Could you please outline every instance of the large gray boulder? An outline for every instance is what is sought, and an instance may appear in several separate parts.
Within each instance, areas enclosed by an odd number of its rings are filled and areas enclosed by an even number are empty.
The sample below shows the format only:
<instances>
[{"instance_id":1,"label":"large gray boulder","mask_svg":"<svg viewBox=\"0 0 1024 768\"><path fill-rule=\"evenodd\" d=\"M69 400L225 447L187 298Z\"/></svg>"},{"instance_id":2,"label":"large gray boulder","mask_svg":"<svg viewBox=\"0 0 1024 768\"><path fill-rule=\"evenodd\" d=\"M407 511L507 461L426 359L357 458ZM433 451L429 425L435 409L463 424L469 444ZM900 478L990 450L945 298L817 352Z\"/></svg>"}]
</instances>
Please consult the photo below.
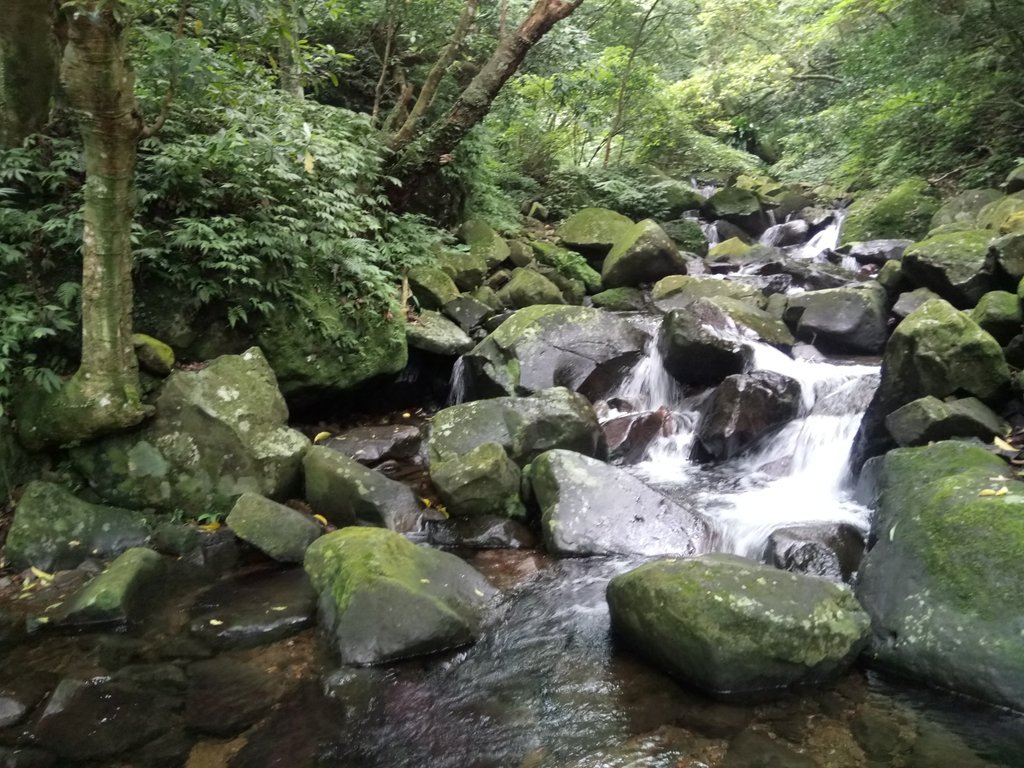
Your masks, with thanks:
<instances>
[{"instance_id":1,"label":"large gray boulder","mask_svg":"<svg viewBox=\"0 0 1024 768\"><path fill-rule=\"evenodd\" d=\"M449 274L439 267L425 265L414 267L408 271L407 276L410 288L420 307L429 310L440 310L450 301L456 298L459 294L459 288Z\"/></svg>"},{"instance_id":2,"label":"large gray boulder","mask_svg":"<svg viewBox=\"0 0 1024 768\"><path fill-rule=\"evenodd\" d=\"M550 387L563 386L581 392L595 399L609 391L643 354L648 336L624 319L597 309L571 306L539 305L520 310L504 322L464 357L470 378L470 391L474 396L527 395Z\"/></svg>"},{"instance_id":3,"label":"large gray boulder","mask_svg":"<svg viewBox=\"0 0 1024 768\"><path fill-rule=\"evenodd\" d=\"M752 362L752 349L743 340L736 325L724 311L708 299L698 299L687 308L670 311L663 320L658 337L658 347L666 370L679 381L685 384L712 386L718 384L727 376L747 372Z\"/></svg>"},{"instance_id":4,"label":"large gray boulder","mask_svg":"<svg viewBox=\"0 0 1024 768\"><path fill-rule=\"evenodd\" d=\"M227 525L238 538L252 545L273 559L282 562L302 562L306 548L324 532L321 526L306 514L256 494L247 493L239 497L226 519Z\"/></svg>"},{"instance_id":5,"label":"large gray boulder","mask_svg":"<svg viewBox=\"0 0 1024 768\"><path fill-rule=\"evenodd\" d=\"M179 509L195 515L212 511L227 511L238 496L247 491L282 499L296 487L302 457L310 443L304 435L287 427L288 410L270 367L258 347L237 355L221 356L199 371L178 370L165 380L156 399L156 415L140 429L85 444L71 451L72 461L93 490L108 502L135 508L152 507L170 512Z\"/></svg>"},{"instance_id":6,"label":"large gray boulder","mask_svg":"<svg viewBox=\"0 0 1024 768\"><path fill-rule=\"evenodd\" d=\"M413 321L408 323L406 327L407 340L409 347L433 354L452 357L457 357L473 348L476 344L463 329L444 316L436 312L425 310Z\"/></svg>"},{"instance_id":7,"label":"large gray boulder","mask_svg":"<svg viewBox=\"0 0 1024 768\"><path fill-rule=\"evenodd\" d=\"M517 464L511 460L501 445L492 442L483 444L462 455L430 465L430 477L449 515L458 516L471 516L494 515L513 518L526 518L526 511L520 497L521 473Z\"/></svg>"},{"instance_id":8,"label":"large gray boulder","mask_svg":"<svg viewBox=\"0 0 1024 768\"><path fill-rule=\"evenodd\" d=\"M553 450L539 456L530 466L529 477L533 494L542 512L541 528L545 546L551 553L572 555L619 554L641 555L678 554L687 555L702 551L708 545L709 531L706 521L698 514L683 507L654 490L624 470L583 455L564 450Z\"/></svg>"},{"instance_id":9,"label":"large gray boulder","mask_svg":"<svg viewBox=\"0 0 1024 768\"><path fill-rule=\"evenodd\" d=\"M320 538L307 550L304 566L319 596L319 619L341 663L360 665L377 664L451 649L472 643L479 637L487 605L494 591L480 574L456 556L411 543L400 534L374 528L347 528Z\"/></svg>"},{"instance_id":10,"label":"large gray boulder","mask_svg":"<svg viewBox=\"0 0 1024 768\"><path fill-rule=\"evenodd\" d=\"M945 200L931 219L931 229L953 225L965 225L971 228L976 226L981 209L1003 197L1002 193L995 189L970 189L959 193Z\"/></svg>"},{"instance_id":11,"label":"large gray boulder","mask_svg":"<svg viewBox=\"0 0 1024 768\"><path fill-rule=\"evenodd\" d=\"M889 414L885 420L886 429L900 447L924 445L930 442L960 437L975 437L988 442L998 435L1006 434L1010 426L987 406L976 398L964 398L947 402L930 395L913 401Z\"/></svg>"},{"instance_id":12,"label":"large gray boulder","mask_svg":"<svg viewBox=\"0 0 1024 768\"><path fill-rule=\"evenodd\" d=\"M969 308L974 306L983 294L998 287L989 255L989 248L993 235L992 231L979 229L938 235L908 246L901 263L903 275L915 285L931 289L958 308Z\"/></svg>"},{"instance_id":13,"label":"large gray boulder","mask_svg":"<svg viewBox=\"0 0 1024 768\"><path fill-rule=\"evenodd\" d=\"M872 522L871 547L861 566L857 595L873 620L872 655L876 663L903 676L1018 710L1024 709L1024 628L1019 607L1024 583L1024 483L1009 478L1007 463L978 446L957 442L942 442L923 447L892 450L882 460L877 509Z\"/></svg>"},{"instance_id":14,"label":"large gray boulder","mask_svg":"<svg viewBox=\"0 0 1024 768\"><path fill-rule=\"evenodd\" d=\"M623 215L611 210L602 208L584 208L566 219L559 228L558 234L566 246L585 255L595 257L605 257L621 234L633 226L633 221Z\"/></svg>"},{"instance_id":15,"label":"large gray boulder","mask_svg":"<svg viewBox=\"0 0 1024 768\"><path fill-rule=\"evenodd\" d=\"M511 251L507 241L503 238L486 222L481 219L471 219L463 224L459 231L459 236L470 248L470 252L474 257L482 258L489 269L493 269L509 258Z\"/></svg>"},{"instance_id":16,"label":"large gray boulder","mask_svg":"<svg viewBox=\"0 0 1024 768\"><path fill-rule=\"evenodd\" d=\"M363 525L378 526L400 531L414 530L421 512L420 504L410 488L327 447L313 446L307 453L303 461L305 481L305 498L315 512L322 515L335 526Z\"/></svg>"},{"instance_id":17,"label":"large gray boulder","mask_svg":"<svg viewBox=\"0 0 1024 768\"><path fill-rule=\"evenodd\" d=\"M431 466L459 458L488 443L494 443L502 447L509 457L520 466L527 464L540 454L558 447L589 455L599 455L603 449L601 429L593 409L586 398L565 388L552 388L541 391L530 397L501 397L461 404L441 410L433 417L427 448Z\"/></svg>"},{"instance_id":18,"label":"large gray boulder","mask_svg":"<svg viewBox=\"0 0 1024 768\"><path fill-rule=\"evenodd\" d=\"M661 310L666 312L687 307L700 298L712 298L725 297L746 302L760 309L766 308L767 299L763 292L750 283L708 276L673 275L660 280L652 287L651 298Z\"/></svg>"},{"instance_id":19,"label":"large gray boulder","mask_svg":"<svg viewBox=\"0 0 1024 768\"><path fill-rule=\"evenodd\" d=\"M673 241L657 223L649 218L634 225L619 236L603 263L601 277L605 288L636 287L645 283L653 283L668 275L685 274L687 270L687 261Z\"/></svg>"},{"instance_id":20,"label":"large gray boulder","mask_svg":"<svg viewBox=\"0 0 1024 768\"><path fill-rule=\"evenodd\" d=\"M708 218L723 219L739 227L746 233L756 238L762 234L770 226L770 221L763 207L761 199L756 192L738 187L725 187L708 199L703 209Z\"/></svg>"},{"instance_id":21,"label":"large gray boulder","mask_svg":"<svg viewBox=\"0 0 1024 768\"><path fill-rule=\"evenodd\" d=\"M788 573L732 555L714 554L695 558L654 561L612 579L607 590L613 631L655 664L683 682L713 695L745 694L780 695L793 686L813 684L835 678L852 664L868 639L869 620L849 589L818 577Z\"/></svg>"},{"instance_id":22,"label":"large gray boulder","mask_svg":"<svg viewBox=\"0 0 1024 768\"><path fill-rule=\"evenodd\" d=\"M548 278L531 268L516 268L513 272L510 280L497 291L498 299L506 306L517 309L537 305L565 304L562 292L558 286Z\"/></svg>"},{"instance_id":23,"label":"large gray boulder","mask_svg":"<svg viewBox=\"0 0 1024 768\"><path fill-rule=\"evenodd\" d=\"M758 371L752 373L727 376L704 406L697 430L697 439L702 457L717 460L730 458L741 453L760 439L779 429L798 415L801 407L801 388L799 382L776 372Z\"/></svg>"},{"instance_id":24,"label":"large gray boulder","mask_svg":"<svg viewBox=\"0 0 1024 768\"><path fill-rule=\"evenodd\" d=\"M863 286L813 291L789 297L785 318L799 339L807 341L824 350L840 353L876 354L882 351L888 338L886 295L884 289L872 282Z\"/></svg>"},{"instance_id":25,"label":"large gray boulder","mask_svg":"<svg viewBox=\"0 0 1024 768\"><path fill-rule=\"evenodd\" d=\"M14 511L14 518L6 540L5 559L12 568L21 569L35 566L45 571L74 568L86 559L112 557L130 548L145 544L150 533L149 521L138 512L88 503L78 498L65 488L48 482L34 481L27 486Z\"/></svg>"}]
</instances>

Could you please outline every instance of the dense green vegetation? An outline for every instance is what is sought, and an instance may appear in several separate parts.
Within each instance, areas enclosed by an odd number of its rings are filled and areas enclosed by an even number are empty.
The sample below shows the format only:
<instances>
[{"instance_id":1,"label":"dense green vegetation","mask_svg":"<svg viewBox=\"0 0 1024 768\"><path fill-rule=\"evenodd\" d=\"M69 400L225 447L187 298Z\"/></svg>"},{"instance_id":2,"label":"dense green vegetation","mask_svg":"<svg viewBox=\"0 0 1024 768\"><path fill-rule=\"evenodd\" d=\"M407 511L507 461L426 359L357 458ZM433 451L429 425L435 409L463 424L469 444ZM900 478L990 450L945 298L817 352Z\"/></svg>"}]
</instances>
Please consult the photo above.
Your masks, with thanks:
<instances>
[{"instance_id":1,"label":"dense green vegetation","mask_svg":"<svg viewBox=\"0 0 1024 768\"><path fill-rule=\"evenodd\" d=\"M668 216L680 184L756 172L845 192L893 188L909 176L922 177L943 191L997 184L1024 153L1018 128L1024 112L1024 4L1009 0L590 0L547 20L532 51L505 85L490 83L482 113L471 114L493 54L516 37L511 31L546 3L380 0L319 4L282 0L167 2L71 2L66 9L115 10L134 70L138 111L157 128L138 137L131 230L137 327L168 336L167 305L184 321L256 329L273 312L288 311L341 346L358 343L361 316L391 313L404 272L452 242L448 228L476 214L505 230L517 228L522 204L539 199L557 216L589 204L606 204L633 216ZM19 375L53 389L77 365L84 166L82 136L58 88L49 122L36 121L29 136L11 114L29 65L52 86L53 70L24 59L10 37L1 40L0 225L0 404L8 399ZM327 331L302 306L310 282L327 287L352 324Z\"/></svg>"}]
</instances>

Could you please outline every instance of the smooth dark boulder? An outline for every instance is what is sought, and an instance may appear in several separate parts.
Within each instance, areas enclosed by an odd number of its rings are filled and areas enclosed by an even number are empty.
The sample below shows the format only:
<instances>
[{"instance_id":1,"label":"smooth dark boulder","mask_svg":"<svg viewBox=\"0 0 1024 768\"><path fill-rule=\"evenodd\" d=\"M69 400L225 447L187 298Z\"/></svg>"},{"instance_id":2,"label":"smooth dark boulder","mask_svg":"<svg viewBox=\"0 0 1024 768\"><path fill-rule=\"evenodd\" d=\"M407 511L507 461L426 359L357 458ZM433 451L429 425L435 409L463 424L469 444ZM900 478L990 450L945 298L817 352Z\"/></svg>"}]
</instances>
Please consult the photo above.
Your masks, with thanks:
<instances>
[{"instance_id":1,"label":"smooth dark boulder","mask_svg":"<svg viewBox=\"0 0 1024 768\"><path fill-rule=\"evenodd\" d=\"M535 549L539 544L536 534L525 523L497 515L481 515L472 517L452 518L427 523L428 540L435 546L475 549Z\"/></svg>"},{"instance_id":2,"label":"smooth dark boulder","mask_svg":"<svg viewBox=\"0 0 1024 768\"><path fill-rule=\"evenodd\" d=\"M306 548L324 532L319 523L306 514L258 495L246 493L239 497L225 521L227 525L238 538L252 545L273 559L280 562L293 563L301 562Z\"/></svg>"},{"instance_id":3,"label":"smooth dark boulder","mask_svg":"<svg viewBox=\"0 0 1024 768\"><path fill-rule=\"evenodd\" d=\"M619 416L603 421L601 426L608 448L609 460L629 464L633 464L641 461L654 440L667 432L670 428L671 413L664 407L656 411Z\"/></svg>"},{"instance_id":4,"label":"smooth dark boulder","mask_svg":"<svg viewBox=\"0 0 1024 768\"><path fill-rule=\"evenodd\" d=\"M801 407L801 388L799 382L779 373L764 371L756 371L749 374L732 375L725 378L704 406L697 429L700 457L714 460L728 459L741 453L760 439L773 433L798 415Z\"/></svg>"},{"instance_id":5,"label":"smooth dark boulder","mask_svg":"<svg viewBox=\"0 0 1024 768\"><path fill-rule=\"evenodd\" d=\"M776 529L769 537L764 554L764 559L767 564L786 570L825 578L832 581L849 583L859 567L865 545L863 532L848 524L830 525L803 525Z\"/></svg>"},{"instance_id":6,"label":"smooth dark boulder","mask_svg":"<svg viewBox=\"0 0 1024 768\"><path fill-rule=\"evenodd\" d=\"M391 425L356 427L342 431L320 444L369 466L391 459L398 460L407 460L417 455L422 439L422 434L417 426L410 424L391 424Z\"/></svg>"},{"instance_id":7,"label":"smooth dark boulder","mask_svg":"<svg viewBox=\"0 0 1024 768\"><path fill-rule=\"evenodd\" d=\"M1011 426L977 398L966 398L948 401L944 401L932 396L927 396L913 401L889 414L885 420L886 429L900 447L924 445L930 442L960 437L964 438L973 437L989 442L996 436L1006 434Z\"/></svg>"},{"instance_id":8,"label":"smooth dark boulder","mask_svg":"<svg viewBox=\"0 0 1024 768\"><path fill-rule=\"evenodd\" d=\"M681 681L716 696L743 694L778 695L795 686L817 684L837 677L851 665L868 639L869 620L849 589L817 577L788 573L732 555L713 554L692 558L655 561L613 578L607 591L613 631L640 654Z\"/></svg>"},{"instance_id":9,"label":"smooth dark boulder","mask_svg":"<svg viewBox=\"0 0 1024 768\"><path fill-rule=\"evenodd\" d=\"M725 187L714 194L706 201L703 211L708 218L723 219L739 227L746 233L755 238L759 236L768 228L770 221L765 211L760 197L756 192L738 187Z\"/></svg>"},{"instance_id":10,"label":"smooth dark boulder","mask_svg":"<svg viewBox=\"0 0 1024 768\"><path fill-rule=\"evenodd\" d=\"M909 240L891 239L849 243L839 248L838 252L843 255L853 257L861 264L873 264L881 266L890 261L900 261L907 247L913 243Z\"/></svg>"},{"instance_id":11,"label":"smooth dark boulder","mask_svg":"<svg viewBox=\"0 0 1024 768\"><path fill-rule=\"evenodd\" d=\"M607 288L636 287L642 284L655 282L668 275L685 274L687 270L687 261L673 241L657 223L649 218L639 222L619 235L603 263L601 276L603 285Z\"/></svg>"},{"instance_id":12,"label":"smooth dark boulder","mask_svg":"<svg viewBox=\"0 0 1024 768\"><path fill-rule=\"evenodd\" d=\"M764 245L783 248L789 246L799 245L809 240L810 225L802 219L796 219L769 227L760 237L760 242Z\"/></svg>"},{"instance_id":13,"label":"smooth dark boulder","mask_svg":"<svg viewBox=\"0 0 1024 768\"><path fill-rule=\"evenodd\" d=\"M827 351L840 353L877 354L884 348L888 337L886 296L884 290L872 283L862 287L840 288L807 292L790 297L784 318L797 337Z\"/></svg>"},{"instance_id":14,"label":"smooth dark boulder","mask_svg":"<svg viewBox=\"0 0 1024 768\"><path fill-rule=\"evenodd\" d=\"M662 356L665 369L681 383L708 386L716 385L727 376L745 372L752 363L752 350L742 339L735 324L723 310L707 299L698 299L686 309L670 311L663 320L658 338L658 349Z\"/></svg>"},{"instance_id":15,"label":"smooth dark boulder","mask_svg":"<svg viewBox=\"0 0 1024 768\"><path fill-rule=\"evenodd\" d=\"M444 314L458 325L465 333L469 333L482 326L485 321L495 314L495 310L489 305L468 294L461 294L446 304L443 310Z\"/></svg>"},{"instance_id":16,"label":"smooth dark boulder","mask_svg":"<svg viewBox=\"0 0 1024 768\"><path fill-rule=\"evenodd\" d=\"M934 299L942 299L939 295L927 288L918 288L911 291L901 293L892 308L892 314L896 317L901 320L909 315L925 303Z\"/></svg>"},{"instance_id":17,"label":"smooth dark boulder","mask_svg":"<svg viewBox=\"0 0 1024 768\"><path fill-rule=\"evenodd\" d=\"M533 494L542 512L541 529L546 549L552 553L579 556L602 554L656 555L661 554L693 554L704 550L708 543L709 528L702 516L683 507L654 490L626 471L589 457L563 450L553 450L541 455L530 466L529 478Z\"/></svg>"}]
</instances>

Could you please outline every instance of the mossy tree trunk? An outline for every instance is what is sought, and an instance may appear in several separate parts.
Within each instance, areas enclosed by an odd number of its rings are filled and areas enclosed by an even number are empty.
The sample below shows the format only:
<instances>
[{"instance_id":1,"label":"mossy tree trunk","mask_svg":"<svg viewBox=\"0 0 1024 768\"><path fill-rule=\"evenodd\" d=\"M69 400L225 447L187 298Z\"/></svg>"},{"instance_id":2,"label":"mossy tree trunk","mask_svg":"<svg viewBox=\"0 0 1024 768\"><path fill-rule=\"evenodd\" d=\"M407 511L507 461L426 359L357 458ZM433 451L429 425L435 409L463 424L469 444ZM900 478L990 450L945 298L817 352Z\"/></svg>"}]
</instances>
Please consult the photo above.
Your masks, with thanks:
<instances>
[{"instance_id":1,"label":"mossy tree trunk","mask_svg":"<svg viewBox=\"0 0 1024 768\"><path fill-rule=\"evenodd\" d=\"M0 99L0 146L16 146L29 134L39 131L47 122L57 79L58 50L53 31L56 5L50 0L0 0Z\"/></svg>"}]
</instances>

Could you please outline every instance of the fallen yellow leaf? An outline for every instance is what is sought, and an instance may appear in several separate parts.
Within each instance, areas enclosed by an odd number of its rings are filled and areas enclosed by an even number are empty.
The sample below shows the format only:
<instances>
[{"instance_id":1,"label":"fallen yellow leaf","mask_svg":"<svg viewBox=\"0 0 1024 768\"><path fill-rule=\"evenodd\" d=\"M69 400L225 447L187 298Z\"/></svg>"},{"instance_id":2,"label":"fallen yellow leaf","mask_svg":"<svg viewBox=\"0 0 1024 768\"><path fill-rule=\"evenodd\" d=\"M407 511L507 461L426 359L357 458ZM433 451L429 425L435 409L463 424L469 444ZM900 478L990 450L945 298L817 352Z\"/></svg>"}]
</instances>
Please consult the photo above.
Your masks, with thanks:
<instances>
[{"instance_id":1,"label":"fallen yellow leaf","mask_svg":"<svg viewBox=\"0 0 1024 768\"><path fill-rule=\"evenodd\" d=\"M993 489L985 489L979 492L979 496L986 497L993 497L997 495L997 492Z\"/></svg>"},{"instance_id":2,"label":"fallen yellow leaf","mask_svg":"<svg viewBox=\"0 0 1024 768\"><path fill-rule=\"evenodd\" d=\"M325 527L329 524L327 519L323 515L317 514L313 514L313 518Z\"/></svg>"},{"instance_id":3,"label":"fallen yellow leaf","mask_svg":"<svg viewBox=\"0 0 1024 768\"><path fill-rule=\"evenodd\" d=\"M213 626L220 626L224 624L225 623L221 620L217 619L210 619L208 623Z\"/></svg>"},{"instance_id":4,"label":"fallen yellow leaf","mask_svg":"<svg viewBox=\"0 0 1024 768\"><path fill-rule=\"evenodd\" d=\"M199 530L206 532L210 532L215 531L221 528L221 523L217 522L212 522L198 526Z\"/></svg>"},{"instance_id":5,"label":"fallen yellow leaf","mask_svg":"<svg viewBox=\"0 0 1024 768\"><path fill-rule=\"evenodd\" d=\"M403 412L402 417L405 418L410 418L412 417L412 413L410 412Z\"/></svg>"},{"instance_id":6,"label":"fallen yellow leaf","mask_svg":"<svg viewBox=\"0 0 1024 768\"><path fill-rule=\"evenodd\" d=\"M429 498L421 497L421 502L425 507L430 508L432 507L432 502Z\"/></svg>"},{"instance_id":7,"label":"fallen yellow leaf","mask_svg":"<svg viewBox=\"0 0 1024 768\"><path fill-rule=\"evenodd\" d=\"M322 440L327 439L331 437L331 433L327 431L321 431L314 436L313 441L314 444L318 443Z\"/></svg>"},{"instance_id":8,"label":"fallen yellow leaf","mask_svg":"<svg viewBox=\"0 0 1024 768\"><path fill-rule=\"evenodd\" d=\"M1005 485L995 492L995 496L1004 496L1008 494L1008 489Z\"/></svg>"},{"instance_id":9,"label":"fallen yellow leaf","mask_svg":"<svg viewBox=\"0 0 1024 768\"><path fill-rule=\"evenodd\" d=\"M994 439L994 445L1001 450L1012 452L1017 452L1017 449L1013 447L1010 443L997 436Z\"/></svg>"},{"instance_id":10,"label":"fallen yellow leaf","mask_svg":"<svg viewBox=\"0 0 1024 768\"><path fill-rule=\"evenodd\" d=\"M43 571L35 566L31 566L30 569L31 573L38 579L46 583L49 583L53 581L54 577L53 575Z\"/></svg>"}]
</instances>

